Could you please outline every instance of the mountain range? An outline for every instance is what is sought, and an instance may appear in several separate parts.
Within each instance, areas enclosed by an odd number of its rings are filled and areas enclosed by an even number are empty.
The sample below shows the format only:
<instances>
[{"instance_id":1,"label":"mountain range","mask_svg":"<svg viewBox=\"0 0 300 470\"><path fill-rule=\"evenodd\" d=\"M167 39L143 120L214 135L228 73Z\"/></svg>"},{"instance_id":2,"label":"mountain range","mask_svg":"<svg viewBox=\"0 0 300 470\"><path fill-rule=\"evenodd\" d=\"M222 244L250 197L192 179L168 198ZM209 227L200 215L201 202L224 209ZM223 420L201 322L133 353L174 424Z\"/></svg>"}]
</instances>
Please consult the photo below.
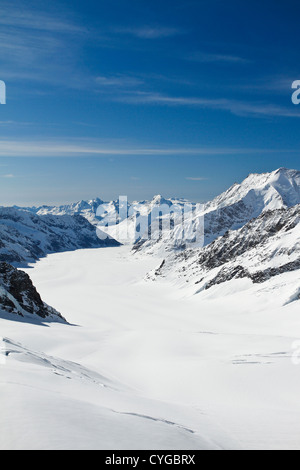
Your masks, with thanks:
<instances>
[{"instance_id":1,"label":"mountain range","mask_svg":"<svg viewBox=\"0 0 300 470\"><path fill-rule=\"evenodd\" d=\"M153 280L168 278L194 286L194 293L201 292L234 279L247 279L253 283L263 283L274 277L290 273L298 276L300 265L300 171L282 168L270 173L249 175L244 181L235 184L211 201L201 205L182 199L166 199L159 195L148 201L126 203L125 216L119 217L120 201L105 202L100 198L59 206L53 206L0 208L0 261L19 267L29 262L33 262L50 253L86 248L112 247L125 243L132 245L132 253L155 256L160 260L157 268L145 277ZM188 240L177 238L182 222L182 210L188 204L191 209L185 222L185 233L189 233ZM162 206L176 209L168 224L162 224L164 216L156 210ZM144 218L146 225L140 233L136 234L137 215ZM193 233L200 229L202 233L200 239L193 238ZM298 299L299 294L296 289L294 297ZM154 212L156 219L153 226Z\"/></svg>"},{"instance_id":2,"label":"mountain range","mask_svg":"<svg viewBox=\"0 0 300 470\"><path fill-rule=\"evenodd\" d=\"M250 220L259 217L263 212L279 209L286 209L300 203L300 171L281 168L273 172L262 174L251 174L240 184L236 183L226 191L212 200L200 206L200 209L196 210L188 222L196 228L200 222L203 227L203 237L199 246L207 246L220 236L224 235L229 230L237 230L242 227ZM176 226L168 232L162 233L160 237L155 237L155 241L146 239L136 245L135 249L147 253L163 255L165 251L174 251L174 248L184 249L197 247L197 243L193 241L187 242L183 241L179 246L176 237Z\"/></svg>"},{"instance_id":3,"label":"mountain range","mask_svg":"<svg viewBox=\"0 0 300 470\"><path fill-rule=\"evenodd\" d=\"M241 183L235 183L229 189L212 200L200 205L184 199L168 198L158 195L149 201L127 202L127 218L119 218L119 200L106 202L99 198L60 206L42 206L25 209L37 215L81 215L94 225L97 225L113 238L123 243L129 242L135 245L133 250L153 254L163 254L165 250L170 251L177 249L195 248L194 240L178 242L176 232L182 221L181 215L172 219L169 229L160 230L159 236L149 239L147 230L134 239L134 231L136 222L135 217L136 213L145 217L149 216L155 207L163 205L179 209L178 213L187 204L193 208L193 213L189 215L188 223L196 229L199 223L204 224L203 239L200 244L208 245L218 237L223 235L229 230L236 230L242 227L250 220L269 210L288 208L300 203L300 171L281 168L270 173L258 174L251 174ZM97 216L97 210L101 205L101 216Z\"/></svg>"}]
</instances>

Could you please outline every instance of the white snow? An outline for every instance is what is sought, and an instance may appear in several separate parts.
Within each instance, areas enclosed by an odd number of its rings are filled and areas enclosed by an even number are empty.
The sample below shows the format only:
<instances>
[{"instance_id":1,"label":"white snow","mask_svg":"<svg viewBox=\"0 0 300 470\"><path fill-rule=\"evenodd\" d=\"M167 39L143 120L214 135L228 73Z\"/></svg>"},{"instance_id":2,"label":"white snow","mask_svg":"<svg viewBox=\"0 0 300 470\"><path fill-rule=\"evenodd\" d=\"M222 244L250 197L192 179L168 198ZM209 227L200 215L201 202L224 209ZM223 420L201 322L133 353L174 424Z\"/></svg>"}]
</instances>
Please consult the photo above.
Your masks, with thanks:
<instances>
[{"instance_id":1,"label":"white snow","mask_svg":"<svg viewBox=\"0 0 300 470\"><path fill-rule=\"evenodd\" d=\"M0 349L0 449L300 449L300 367L295 359L300 354L294 346L300 338L299 317L299 285L297 271L275 277L263 285L253 285L249 279L232 280L196 295L173 280L163 280L154 283L143 280L148 272L159 265L160 259L148 257L133 257L129 247L82 250L50 255L26 270L44 301L56 308L71 325L27 323L20 319L0 319L0 334L3 339Z\"/></svg>"},{"instance_id":2,"label":"white snow","mask_svg":"<svg viewBox=\"0 0 300 470\"><path fill-rule=\"evenodd\" d=\"M290 207L300 203L300 171L284 168L280 168L270 173L256 174L251 174L240 184L236 184L207 204L205 210L207 212L227 206L233 205L242 200L246 205L250 207L254 213L256 209L256 216L265 210L273 210L285 207Z\"/></svg>"}]
</instances>

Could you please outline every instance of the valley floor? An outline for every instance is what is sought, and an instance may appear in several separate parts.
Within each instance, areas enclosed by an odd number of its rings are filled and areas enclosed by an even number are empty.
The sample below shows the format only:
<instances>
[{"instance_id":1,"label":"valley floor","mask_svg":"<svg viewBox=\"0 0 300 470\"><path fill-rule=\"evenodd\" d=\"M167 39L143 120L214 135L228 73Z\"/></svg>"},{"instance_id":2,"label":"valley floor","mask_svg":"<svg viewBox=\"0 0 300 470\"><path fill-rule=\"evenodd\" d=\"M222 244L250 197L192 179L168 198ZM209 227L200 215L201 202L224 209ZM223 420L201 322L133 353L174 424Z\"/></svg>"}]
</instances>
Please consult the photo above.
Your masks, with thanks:
<instances>
[{"instance_id":1,"label":"valley floor","mask_svg":"<svg viewBox=\"0 0 300 470\"><path fill-rule=\"evenodd\" d=\"M260 286L243 291L248 280L231 281L235 291L228 290L228 286L217 287L208 294L188 295L188 290L165 281L156 282L143 280L147 272L159 265L160 260L148 257L138 258L131 256L128 247L84 250L51 255L26 270L45 302L57 309L69 321L68 325L52 323L42 325L0 318L0 334L3 339L0 346L0 449L300 449L300 365L296 347L300 348L299 302L293 302L284 307L276 307L276 288L264 293ZM284 279L289 282L290 272Z\"/></svg>"}]
</instances>

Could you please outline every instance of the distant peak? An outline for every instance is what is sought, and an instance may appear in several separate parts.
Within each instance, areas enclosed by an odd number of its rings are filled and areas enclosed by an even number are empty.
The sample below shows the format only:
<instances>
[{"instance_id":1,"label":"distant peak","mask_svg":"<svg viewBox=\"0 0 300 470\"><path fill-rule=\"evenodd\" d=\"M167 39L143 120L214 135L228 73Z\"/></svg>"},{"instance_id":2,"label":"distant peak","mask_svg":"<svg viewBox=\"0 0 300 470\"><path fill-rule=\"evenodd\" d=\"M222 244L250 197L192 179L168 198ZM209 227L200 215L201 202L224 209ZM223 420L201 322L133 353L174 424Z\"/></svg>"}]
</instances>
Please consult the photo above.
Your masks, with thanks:
<instances>
[{"instance_id":1,"label":"distant peak","mask_svg":"<svg viewBox=\"0 0 300 470\"><path fill-rule=\"evenodd\" d=\"M105 202L101 199L97 197L97 198L91 199L87 202L90 204L97 203L101 203Z\"/></svg>"},{"instance_id":2,"label":"distant peak","mask_svg":"<svg viewBox=\"0 0 300 470\"><path fill-rule=\"evenodd\" d=\"M157 194L159 195L155 195L152 200L154 202L162 202L160 201L164 200L166 199L161 195Z\"/></svg>"},{"instance_id":3,"label":"distant peak","mask_svg":"<svg viewBox=\"0 0 300 470\"><path fill-rule=\"evenodd\" d=\"M261 181L263 178L266 181L273 178L274 176L283 175L287 176L292 177L299 175L300 173L298 170L293 169L289 169L285 167L281 167L271 172L255 173L250 173L241 184L247 183L252 180L252 181L257 179L257 180Z\"/></svg>"}]
</instances>

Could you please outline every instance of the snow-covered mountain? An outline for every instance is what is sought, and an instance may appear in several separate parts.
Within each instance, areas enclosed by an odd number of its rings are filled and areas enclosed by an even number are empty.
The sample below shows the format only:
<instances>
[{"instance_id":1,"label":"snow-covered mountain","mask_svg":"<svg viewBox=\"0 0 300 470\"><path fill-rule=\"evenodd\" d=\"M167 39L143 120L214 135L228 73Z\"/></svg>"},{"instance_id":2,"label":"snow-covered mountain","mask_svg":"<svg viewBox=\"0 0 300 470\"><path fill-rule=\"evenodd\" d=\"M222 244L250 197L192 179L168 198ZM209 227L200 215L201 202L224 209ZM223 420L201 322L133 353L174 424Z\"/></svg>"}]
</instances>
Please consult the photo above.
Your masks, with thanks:
<instances>
[{"instance_id":1,"label":"snow-covered mountain","mask_svg":"<svg viewBox=\"0 0 300 470\"><path fill-rule=\"evenodd\" d=\"M80 215L86 218L92 224L97 226L110 236L122 243L130 243L134 244L140 237L136 232L136 214L142 217L147 218L154 208L160 206L182 208L186 203L195 206L195 204L184 199L166 198L160 195L156 195L151 200L135 201L131 202L120 199L114 201L106 202L99 198L86 201L83 200L75 203L58 206L49 206L29 207L23 208L17 207L15 208L25 210L37 215Z\"/></svg>"},{"instance_id":2,"label":"snow-covered mountain","mask_svg":"<svg viewBox=\"0 0 300 470\"><path fill-rule=\"evenodd\" d=\"M17 315L29 319L39 318L48 321L65 322L65 319L54 309L41 300L41 298L28 275L24 272L15 268L9 264L4 262L0 262L0 313L1 317L8 315Z\"/></svg>"},{"instance_id":3,"label":"snow-covered mountain","mask_svg":"<svg viewBox=\"0 0 300 470\"><path fill-rule=\"evenodd\" d=\"M119 246L118 242L111 238L106 238L100 239L97 235L95 227L88 222L85 218L79 215L65 215L61 216L55 215L37 215L27 210L23 210L15 208L6 208L2 207L0 210L0 261L11 263L17 265L35 261L49 253L65 251L83 248L91 248L111 246Z\"/></svg>"},{"instance_id":4,"label":"snow-covered mountain","mask_svg":"<svg viewBox=\"0 0 300 470\"><path fill-rule=\"evenodd\" d=\"M14 206L18 209L26 210L38 215L81 215L88 219L92 223L96 225L102 222L103 226L106 223L114 221L119 219L119 200L117 200L106 202L99 198L85 201L83 200L74 203L57 206L49 206L45 205L36 207L22 207ZM169 206L173 204L178 204L182 205L188 201L184 199L166 198L160 195L156 195L150 200L127 202L127 210L129 218L130 216L130 212L134 212L142 209L143 213L149 213L149 210L155 205L160 205L165 204ZM103 216L97 216L96 214L100 205L103 209Z\"/></svg>"},{"instance_id":5,"label":"snow-covered mountain","mask_svg":"<svg viewBox=\"0 0 300 470\"><path fill-rule=\"evenodd\" d=\"M240 184L234 184L231 188L205 205L205 211L211 211L220 208L233 205L241 201L252 211L253 217L255 217L265 210L272 210L284 207L290 207L299 203L300 197L300 172L292 169L281 168L270 173L256 174L251 174Z\"/></svg>"},{"instance_id":6,"label":"snow-covered mountain","mask_svg":"<svg viewBox=\"0 0 300 470\"><path fill-rule=\"evenodd\" d=\"M240 229L229 231L203 248L195 250L190 249L176 255L165 258L159 268L149 273L148 278L153 279L164 277L171 279L182 286L190 285L193 293L198 293L220 284L236 279L248 279L250 284L262 284L275 277L289 273L294 273L293 280L299 279L300 261L300 204L289 208L284 208L264 211L260 216L251 220ZM300 298L300 283L285 301L294 301ZM288 279L282 278L282 284L286 283Z\"/></svg>"},{"instance_id":7,"label":"snow-covered mountain","mask_svg":"<svg viewBox=\"0 0 300 470\"><path fill-rule=\"evenodd\" d=\"M292 170L281 168L273 172L262 174L251 174L240 184L235 184L229 189L211 201L203 205L200 210L196 210L194 214L190 219L190 225L196 227L200 224L203 226L203 238L202 242L204 246L208 245L220 236L224 235L229 230L236 230L242 227L249 221L267 211L271 210L288 208L300 203L300 172L296 170ZM134 248L136 251L163 256L164 251L172 251L176 248L184 249L189 248L198 248L199 244L183 240L180 245L176 239L176 227L167 233L161 233L160 237L153 240L149 239L138 243Z\"/></svg>"},{"instance_id":8,"label":"snow-covered mountain","mask_svg":"<svg viewBox=\"0 0 300 470\"><path fill-rule=\"evenodd\" d=\"M37 215L81 215L94 225L98 226L107 234L122 243L133 244L134 251L138 252L163 256L166 251L183 250L189 248L197 248L207 245L230 230L236 230L242 227L250 220L257 217L265 211L291 207L300 203L300 171L281 168L270 173L258 174L251 174L240 184L236 183L226 191L212 200L204 204L196 204L183 199L167 198L157 195L151 201L125 202L128 207L120 207L120 200L105 202L100 198L59 206L44 206L25 209ZM164 226L160 226L157 220L157 208L163 206L176 208L176 212ZM184 235L181 239L182 227L182 218L181 211L186 204L193 208L185 219ZM201 236L197 238L192 234L201 232ZM137 214L142 222L141 227L137 219ZM149 227L151 223L151 233Z\"/></svg>"},{"instance_id":9,"label":"snow-covered mountain","mask_svg":"<svg viewBox=\"0 0 300 470\"><path fill-rule=\"evenodd\" d=\"M98 198L92 200L86 201L82 200L74 203L57 206L49 206L45 205L36 207L28 207L24 208L16 207L17 209L21 209L26 210L38 215L81 215L87 219L91 223L95 225L100 222L96 217L96 212L99 205L104 204L102 200Z\"/></svg>"},{"instance_id":10,"label":"snow-covered mountain","mask_svg":"<svg viewBox=\"0 0 300 470\"><path fill-rule=\"evenodd\" d=\"M246 277L255 282L260 282L279 273L299 269L298 250L298 219L300 200L300 171L281 168L270 173L249 175L242 183L236 184L214 199L200 206L181 199L166 199L161 196L156 196L150 201L128 203L126 199L125 216L118 200L104 203L100 198L57 207L43 206L38 208L16 209L0 209L0 228L5 245L0 247L0 260L11 262L19 262L36 259L46 253L82 247L99 246L102 242L96 238L89 222L100 227L112 238L104 242L112 245L116 244L115 240L134 242L133 248L134 252L152 254L164 259L162 266L149 276L153 278L172 272L188 281L197 283L197 289L206 288L233 278ZM178 212L169 222L169 226L156 222L155 228L149 226L152 215L162 206L169 208L178 208ZM189 241L179 239L178 233L182 228L181 211L187 203L192 209L185 221L184 235L189 234ZM137 214L144 220L145 224L141 229L140 234L136 234ZM194 242L193 233L200 228L203 232L203 238ZM24 239L20 245L20 238Z\"/></svg>"},{"instance_id":11,"label":"snow-covered mountain","mask_svg":"<svg viewBox=\"0 0 300 470\"><path fill-rule=\"evenodd\" d=\"M144 236L147 239L149 233L152 231L152 238L155 231L159 230L160 210L167 215L171 212L175 211L173 218L167 221L163 228L164 234L166 235L168 228L173 230L175 224L179 214L181 214L184 206L188 205L195 208L196 204L183 199L171 198L167 199L160 195L155 195L151 201L145 201L135 202L128 204L127 218L121 217L117 224L114 223L115 215L110 219L109 216L104 216L99 225L101 229L112 237L124 244L132 244L135 250L140 243L144 243ZM159 232L158 237L161 236Z\"/></svg>"},{"instance_id":12,"label":"snow-covered mountain","mask_svg":"<svg viewBox=\"0 0 300 470\"><path fill-rule=\"evenodd\" d=\"M290 283L291 293L287 287L283 288L286 293L286 302L298 300L300 296L299 272L300 268L300 172L283 168L268 174L251 175L239 185L234 186L204 206L204 223L205 243L203 247L191 246L179 252L172 250L172 240L161 240L151 245L151 241L146 242L147 248L140 246L140 251L157 253L164 259L157 268L148 274L147 278L152 280L165 278L175 283L180 287L187 286L192 294L206 291L215 286L237 279L247 280L249 289L253 284L262 284L269 289L267 281L273 280L283 287Z\"/></svg>"},{"instance_id":13,"label":"snow-covered mountain","mask_svg":"<svg viewBox=\"0 0 300 470\"><path fill-rule=\"evenodd\" d=\"M0 428L0 447L4 449L131 449L135 447L143 449L250 449L299 448L300 420L299 392L300 382L295 366L299 365L300 227L299 172L281 169L267 175L252 175L204 206L198 214L192 213L187 221L192 229L199 216L205 215L205 247L177 245L167 237L180 229L180 215L168 230L160 224L155 228L162 233L160 239L135 245L140 253L153 253L160 256L132 256L132 247L126 246L104 250L78 250L52 254L25 269L45 300L58 308L71 324L66 323L41 301L24 273L0 261L0 366L3 370L1 393L1 417L5 425ZM34 210L0 209L0 255L36 259L44 253L83 246L94 242L95 227L80 215L37 214ZM163 202L163 198L157 198L149 205L146 201L138 208L146 217ZM43 322L57 320L49 328L38 326L26 317ZM116 206L109 202L109 209L102 219L116 215ZM22 318L16 315L23 315L28 323L7 320ZM125 228L124 220L115 227ZM134 224L134 216L129 215L130 224Z\"/></svg>"}]
</instances>

